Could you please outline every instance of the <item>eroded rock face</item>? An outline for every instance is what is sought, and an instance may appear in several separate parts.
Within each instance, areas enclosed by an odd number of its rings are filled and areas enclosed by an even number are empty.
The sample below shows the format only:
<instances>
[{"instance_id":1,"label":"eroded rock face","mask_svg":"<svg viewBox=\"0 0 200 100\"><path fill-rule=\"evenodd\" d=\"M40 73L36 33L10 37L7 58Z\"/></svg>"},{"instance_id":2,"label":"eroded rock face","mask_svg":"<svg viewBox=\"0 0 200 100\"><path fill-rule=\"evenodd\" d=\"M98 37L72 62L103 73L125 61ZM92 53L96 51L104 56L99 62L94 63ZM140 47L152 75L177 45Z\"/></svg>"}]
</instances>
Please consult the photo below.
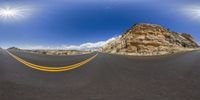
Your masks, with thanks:
<instances>
[{"instance_id":1,"label":"eroded rock face","mask_svg":"<svg viewBox=\"0 0 200 100\"><path fill-rule=\"evenodd\" d=\"M107 44L102 48L102 52L110 53L127 54L134 54L151 55L155 55L171 53L176 52L178 49L183 48L194 48L198 47L197 43L193 40L192 36L188 34L180 34L173 32L172 32L167 29L166 29L159 25L151 24L138 24L136 25L135 25L120 37L113 41Z\"/></svg>"}]
</instances>

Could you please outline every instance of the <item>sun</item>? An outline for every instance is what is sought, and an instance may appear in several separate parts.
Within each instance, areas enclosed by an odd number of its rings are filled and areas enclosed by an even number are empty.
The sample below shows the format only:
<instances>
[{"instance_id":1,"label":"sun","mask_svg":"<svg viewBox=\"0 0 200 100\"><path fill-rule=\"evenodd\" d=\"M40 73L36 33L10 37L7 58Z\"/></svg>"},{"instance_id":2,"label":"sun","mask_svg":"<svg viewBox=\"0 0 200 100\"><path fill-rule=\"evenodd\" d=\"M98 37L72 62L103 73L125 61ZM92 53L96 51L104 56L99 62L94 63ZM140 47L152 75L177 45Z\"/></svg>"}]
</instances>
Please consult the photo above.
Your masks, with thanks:
<instances>
[{"instance_id":1,"label":"sun","mask_svg":"<svg viewBox=\"0 0 200 100\"><path fill-rule=\"evenodd\" d=\"M12 21L21 19L26 17L30 13L30 9L28 9L24 7L12 7L6 6L8 7L0 8L0 21Z\"/></svg>"},{"instance_id":2,"label":"sun","mask_svg":"<svg viewBox=\"0 0 200 100\"><path fill-rule=\"evenodd\" d=\"M1 9L0 12L0 16L5 17L14 17L18 15L19 13L19 11L15 9L7 8L5 9Z\"/></svg>"}]
</instances>

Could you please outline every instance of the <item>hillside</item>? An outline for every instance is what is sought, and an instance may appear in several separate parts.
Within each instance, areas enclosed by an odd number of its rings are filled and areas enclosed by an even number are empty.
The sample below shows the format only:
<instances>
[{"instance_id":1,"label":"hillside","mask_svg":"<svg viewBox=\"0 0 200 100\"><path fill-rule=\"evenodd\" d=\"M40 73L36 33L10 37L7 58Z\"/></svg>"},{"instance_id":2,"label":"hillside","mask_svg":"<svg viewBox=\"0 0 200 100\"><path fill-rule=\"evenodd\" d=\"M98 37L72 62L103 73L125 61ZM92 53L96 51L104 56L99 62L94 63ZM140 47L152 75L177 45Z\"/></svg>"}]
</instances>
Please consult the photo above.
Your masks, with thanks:
<instances>
[{"instance_id":1,"label":"hillside","mask_svg":"<svg viewBox=\"0 0 200 100\"><path fill-rule=\"evenodd\" d=\"M134 55L134 54L141 55L158 55L172 53L177 52L184 49L189 49L198 47L198 45L190 34L181 34L174 32L171 31L159 25L153 24L148 24L140 23L142 24L137 24L135 25L120 37L112 41L107 44L102 48L102 52L109 53L123 54Z\"/></svg>"}]
</instances>

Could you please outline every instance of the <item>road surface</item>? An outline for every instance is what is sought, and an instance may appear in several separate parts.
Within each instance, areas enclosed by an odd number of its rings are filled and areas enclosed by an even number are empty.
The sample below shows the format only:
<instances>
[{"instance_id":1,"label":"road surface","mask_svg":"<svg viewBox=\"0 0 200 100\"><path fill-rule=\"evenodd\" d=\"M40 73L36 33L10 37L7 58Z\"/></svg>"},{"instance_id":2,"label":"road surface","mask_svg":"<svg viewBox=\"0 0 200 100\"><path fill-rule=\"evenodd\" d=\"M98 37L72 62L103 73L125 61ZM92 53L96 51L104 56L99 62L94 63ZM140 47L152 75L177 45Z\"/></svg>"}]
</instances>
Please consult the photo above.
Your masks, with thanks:
<instances>
[{"instance_id":1,"label":"road surface","mask_svg":"<svg viewBox=\"0 0 200 100\"><path fill-rule=\"evenodd\" d=\"M150 57L138 57L128 56L112 55L100 53L99 52L98 56L86 64L75 69L63 72L54 73L41 71L30 68L15 59L4 50L0 50L0 100L200 100L200 51L196 51L184 53L180 53L173 55ZM73 64L89 58L95 54L95 53L87 55L71 56L50 56L26 53L22 52L12 52L12 53L25 60L35 64L47 66L61 66Z\"/></svg>"}]
</instances>

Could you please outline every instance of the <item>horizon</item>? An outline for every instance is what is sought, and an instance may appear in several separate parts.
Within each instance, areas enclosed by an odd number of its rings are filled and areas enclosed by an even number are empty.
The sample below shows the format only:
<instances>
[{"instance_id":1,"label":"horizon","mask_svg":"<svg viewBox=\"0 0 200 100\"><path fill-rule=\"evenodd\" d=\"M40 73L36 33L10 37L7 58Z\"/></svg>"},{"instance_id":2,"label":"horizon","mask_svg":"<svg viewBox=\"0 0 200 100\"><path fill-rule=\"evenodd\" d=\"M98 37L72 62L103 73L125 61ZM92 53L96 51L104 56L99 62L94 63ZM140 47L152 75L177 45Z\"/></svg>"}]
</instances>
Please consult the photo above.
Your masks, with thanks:
<instances>
[{"instance_id":1,"label":"horizon","mask_svg":"<svg viewBox=\"0 0 200 100\"><path fill-rule=\"evenodd\" d=\"M104 41L100 41L92 43L92 45L99 44L100 43L101 45L97 47L87 47L87 46L91 46L91 45L90 43L92 42L90 42L81 44L82 45L70 45L66 46L68 45L64 46L66 45L60 46L39 46L31 48L22 47L22 48L15 46L8 47L6 48L2 48L5 49L13 48L13 47L15 48L27 50L79 50L90 51L90 50L94 51L98 50L104 46L108 43L114 40L124 34L124 33L122 34L121 35L110 38ZM139 24L148 24L157 25L159 24L145 23L134 23L136 24L132 25L132 27ZM170 32L175 32L175 31L169 29ZM181 34L185 34L185 33L180 33L176 32L177 33L181 35ZM195 40L195 43L196 41L199 46L200 46L198 42L198 41ZM161 26L162 27L166 29L168 29L168 28ZM190 35L194 38L191 33ZM126 30L126 31L130 29L130 28ZM186 33L186 35L187 34L189 33ZM86 44L90 44L88 45Z\"/></svg>"},{"instance_id":2,"label":"horizon","mask_svg":"<svg viewBox=\"0 0 200 100\"><path fill-rule=\"evenodd\" d=\"M187 33L191 34L196 41L200 44L200 31L199 27L200 23L200 6L199 8L200 1L194 0L186 1L188 0L166 0L161 2L157 0L128 0L124 1L120 0L96 1L86 0L82 1L78 0L73 1L71 0L50 0L52 1L45 0L41 1L37 0L33 1L19 0L18 1L12 0L4 0L0 2L0 28L1 32L0 37L0 47L4 48L14 47L34 49L48 48L50 49L54 48L63 49L80 49L97 48L105 45L108 41L112 40L121 35L125 32L132 26L137 23L146 23L157 24L176 32L181 33ZM4 11L10 9L10 13L5 13Z\"/></svg>"}]
</instances>

